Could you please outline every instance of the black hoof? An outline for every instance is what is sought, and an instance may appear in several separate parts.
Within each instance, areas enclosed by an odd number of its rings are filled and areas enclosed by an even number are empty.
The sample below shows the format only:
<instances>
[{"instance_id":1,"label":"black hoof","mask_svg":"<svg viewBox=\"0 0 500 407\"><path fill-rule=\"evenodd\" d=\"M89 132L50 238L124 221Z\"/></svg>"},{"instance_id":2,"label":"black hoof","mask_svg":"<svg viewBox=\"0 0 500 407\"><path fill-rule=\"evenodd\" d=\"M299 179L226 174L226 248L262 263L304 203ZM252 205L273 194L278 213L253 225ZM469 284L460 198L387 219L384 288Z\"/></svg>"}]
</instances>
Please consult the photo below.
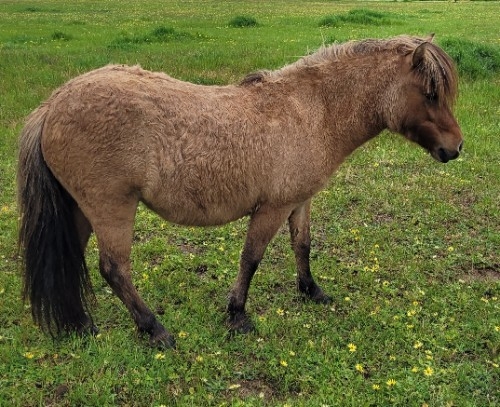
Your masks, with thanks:
<instances>
[{"instance_id":1,"label":"black hoof","mask_svg":"<svg viewBox=\"0 0 500 407\"><path fill-rule=\"evenodd\" d=\"M165 330L162 332L160 332L154 335L151 335L149 341L150 346L159 349L174 349L176 346L176 342L174 337L166 331Z\"/></svg>"},{"instance_id":2,"label":"black hoof","mask_svg":"<svg viewBox=\"0 0 500 407\"><path fill-rule=\"evenodd\" d=\"M299 290L304 297L308 300L312 301L318 304L328 305L332 303L332 298L324 293L322 289L319 286L315 285L311 287L304 288L299 283Z\"/></svg>"},{"instance_id":3,"label":"black hoof","mask_svg":"<svg viewBox=\"0 0 500 407\"><path fill-rule=\"evenodd\" d=\"M245 334L257 331L256 330L255 326L251 319L244 313L238 313L229 316L227 324L229 329L229 336L233 336L236 334Z\"/></svg>"},{"instance_id":4,"label":"black hoof","mask_svg":"<svg viewBox=\"0 0 500 407\"><path fill-rule=\"evenodd\" d=\"M86 317L85 320L74 330L80 335L85 336L89 335L92 336L96 336L99 334L99 330L95 324L94 326L94 324L90 318Z\"/></svg>"},{"instance_id":5,"label":"black hoof","mask_svg":"<svg viewBox=\"0 0 500 407\"><path fill-rule=\"evenodd\" d=\"M149 342L150 346L162 350L175 348L176 344L175 339L164 327L164 326L155 319L153 319L146 327L142 326L137 327L140 334L149 334Z\"/></svg>"},{"instance_id":6,"label":"black hoof","mask_svg":"<svg viewBox=\"0 0 500 407\"><path fill-rule=\"evenodd\" d=\"M97 336L99 334L99 330L96 325L92 324L89 326L86 332L89 334L93 336Z\"/></svg>"},{"instance_id":7,"label":"black hoof","mask_svg":"<svg viewBox=\"0 0 500 407\"><path fill-rule=\"evenodd\" d=\"M327 305L331 304L333 301L332 297L329 296L325 294L321 291L321 293L312 297L309 299L318 304Z\"/></svg>"}]
</instances>

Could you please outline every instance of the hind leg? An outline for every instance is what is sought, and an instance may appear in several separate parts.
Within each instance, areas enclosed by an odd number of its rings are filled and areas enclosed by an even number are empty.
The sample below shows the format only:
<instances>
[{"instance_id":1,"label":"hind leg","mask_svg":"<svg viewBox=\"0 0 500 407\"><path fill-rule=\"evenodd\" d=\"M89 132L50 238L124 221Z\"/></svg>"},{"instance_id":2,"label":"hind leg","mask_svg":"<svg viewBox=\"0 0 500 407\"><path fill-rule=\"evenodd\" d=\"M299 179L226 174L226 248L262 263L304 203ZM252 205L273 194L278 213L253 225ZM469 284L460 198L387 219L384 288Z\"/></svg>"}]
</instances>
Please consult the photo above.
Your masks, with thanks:
<instances>
[{"instance_id":1,"label":"hind leg","mask_svg":"<svg viewBox=\"0 0 500 407\"><path fill-rule=\"evenodd\" d=\"M92 227L89 221L85 216L79 207L76 206L74 210L74 215L75 223L83 253L85 253L86 248L92 231Z\"/></svg>"},{"instance_id":2,"label":"hind leg","mask_svg":"<svg viewBox=\"0 0 500 407\"><path fill-rule=\"evenodd\" d=\"M101 218L99 222L94 222L94 228L98 242L100 255L99 265L101 274L111 287L114 292L125 305L134 320L139 331L149 334L151 345L163 347L175 347L174 339L157 320L155 316L141 298L132 282L130 257L133 234L133 226L137 204L134 202L120 208L114 208L113 212L108 212L105 219Z\"/></svg>"},{"instance_id":3,"label":"hind leg","mask_svg":"<svg viewBox=\"0 0 500 407\"><path fill-rule=\"evenodd\" d=\"M329 303L331 300L315 282L310 270L310 201L307 202L295 209L289 217L289 227L290 231L292 248L295 255L297 267L297 284L299 292L303 294L308 298L318 303Z\"/></svg>"},{"instance_id":4,"label":"hind leg","mask_svg":"<svg viewBox=\"0 0 500 407\"><path fill-rule=\"evenodd\" d=\"M82 251L83 256L85 256L85 252L90 236L92 232L92 227L89 221L85 216L78 206L75 206L74 213L74 220L76 229L80 243ZM81 327L79 331L83 333L89 333L95 336L98 332L98 328L95 326L91 317L85 313L83 313Z\"/></svg>"}]
</instances>

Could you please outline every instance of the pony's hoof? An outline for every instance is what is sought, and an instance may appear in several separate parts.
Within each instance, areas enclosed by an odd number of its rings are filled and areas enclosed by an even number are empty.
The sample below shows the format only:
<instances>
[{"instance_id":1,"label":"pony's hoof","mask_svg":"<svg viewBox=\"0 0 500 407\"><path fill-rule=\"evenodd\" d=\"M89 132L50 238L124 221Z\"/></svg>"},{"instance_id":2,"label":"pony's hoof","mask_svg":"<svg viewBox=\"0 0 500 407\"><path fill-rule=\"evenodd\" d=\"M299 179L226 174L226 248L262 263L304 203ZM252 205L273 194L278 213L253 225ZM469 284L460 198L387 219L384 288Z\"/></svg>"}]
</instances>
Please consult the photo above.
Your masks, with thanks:
<instances>
[{"instance_id":1,"label":"pony's hoof","mask_svg":"<svg viewBox=\"0 0 500 407\"><path fill-rule=\"evenodd\" d=\"M84 336L90 335L91 336L96 336L99 334L99 330L96 325L92 322L90 318L86 318L84 322L78 327L76 329L77 334Z\"/></svg>"},{"instance_id":2,"label":"pony's hoof","mask_svg":"<svg viewBox=\"0 0 500 407\"><path fill-rule=\"evenodd\" d=\"M155 335L151 335L149 342L152 347L160 349L173 349L176 347L176 343L175 339L172 335L165 331L164 331Z\"/></svg>"},{"instance_id":3,"label":"pony's hoof","mask_svg":"<svg viewBox=\"0 0 500 407\"><path fill-rule=\"evenodd\" d=\"M309 299L318 304L327 305L331 304L333 301L332 297L329 296L325 294L321 291L320 293L312 297Z\"/></svg>"},{"instance_id":4,"label":"pony's hoof","mask_svg":"<svg viewBox=\"0 0 500 407\"><path fill-rule=\"evenodd\" d=\"M91 335L93 336L97 336L99 334L99 330L97 326L93 324L92 324L87 328L86 332Z\"/></svg>"},{"instance_id":5,"label":"pony's hoof","mask_svg":"<svg viewBox=\"0 0 500 407\"><path fill-rule=\"evenodd\" d=\"M255 332L256 330L255 326L251 319L244 313L236 313L238 314L231 315L228 319L229 336L231 337L237 334L247 334L251 332Z\"/></svg>"},{"instance_id":6,"label":"pony's hoof","mask_svg":"<svg viewBox=\"0 0 500 407\"><path fill-rule=\"evenodd\" d=\"M311 287L302 287L299 283L299 291L304 297L307 300L313 301L314 303L326 305L331 304L333 300L330 296L326 295L320 287L315 284Z\"/></svg>"}]
</instances>

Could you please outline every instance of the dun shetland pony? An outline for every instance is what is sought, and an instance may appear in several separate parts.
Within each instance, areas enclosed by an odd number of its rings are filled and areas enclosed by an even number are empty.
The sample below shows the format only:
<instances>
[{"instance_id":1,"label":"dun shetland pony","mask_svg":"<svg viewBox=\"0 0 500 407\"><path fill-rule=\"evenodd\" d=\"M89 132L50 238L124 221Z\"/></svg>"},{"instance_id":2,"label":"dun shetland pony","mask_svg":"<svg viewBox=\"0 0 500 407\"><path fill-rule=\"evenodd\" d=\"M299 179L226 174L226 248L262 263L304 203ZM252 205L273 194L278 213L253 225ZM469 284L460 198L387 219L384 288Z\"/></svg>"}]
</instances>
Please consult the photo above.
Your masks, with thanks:
<instances>
[{"instance_id":1,"label":"dun shetland pony","mask_svg":"<svg viewBox=\"0 0 500 407\"><path fill-rule=\"evenodd\" d=\"M208 87L182 82L164 74L145 71L139 67L106 66L73 79L54 92L51 97L30 115L20 137L18 179L21 216L20 239L25 266L24 295L30 301L33 319L54 336L62 331L95 329L88 310L92 294L84 253L91 232L96 234L100 256L100 272L130 312L139 330L149 334L152 345L174 346L174 340L139 296L131 280L130 258L135 214L140 201L171 223L202 226L221 225L248 215L250 219L238 274L230 295L227 309L229 330L245 332L252 329L252 322L244 310L250 283L268 244L284 221L288 220L292 247L296 258L298 290L313 301L326 304L330 299L314 281L309 267L311 198L322 189L338 166L352 151L387 128L423 146L437 161L446 162L459 156L463 137L450 108L457 94L457 75L451 59L429 39L402 36L387 40L367 40L326 47L282 69L251 74L238 85Z\"/></svg>"}]
</instances>

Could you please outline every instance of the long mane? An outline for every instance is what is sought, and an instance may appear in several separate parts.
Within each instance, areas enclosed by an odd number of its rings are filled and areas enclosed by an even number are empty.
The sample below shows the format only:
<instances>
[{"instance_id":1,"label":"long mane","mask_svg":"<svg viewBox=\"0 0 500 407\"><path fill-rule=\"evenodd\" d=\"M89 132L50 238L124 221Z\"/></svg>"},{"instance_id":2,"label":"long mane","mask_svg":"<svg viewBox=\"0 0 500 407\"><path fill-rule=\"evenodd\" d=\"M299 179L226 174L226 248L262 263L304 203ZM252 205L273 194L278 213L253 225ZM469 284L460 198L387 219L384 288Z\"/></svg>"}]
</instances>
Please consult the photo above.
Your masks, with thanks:
<instances>
[{"instance_id":1,"label":"long mane","mask_svg":"<svg viewBox=\"0 0 500 407\"><path fill-rule=\"evenodd\" d=\"M290 74L308 67L316 67L336 61L346 60L358 56L367 56L376 53L385 52L395 55L409 55L420 45L425 42L429 44L424 60L414 70L415 74L422 80L428 92L440 100L452 104L456 98L458 91L458 76L452 59L440 48L429 39L407 36L399 36L388 40L370 39L359 41L351 41L341 44L336 44L322 47L312 54L303 57L297 61L280 69L273 71L264 70L251 73L241 81L239 85L248 85L258 83L280 81Z\"/></svg>"}]
</instances>

